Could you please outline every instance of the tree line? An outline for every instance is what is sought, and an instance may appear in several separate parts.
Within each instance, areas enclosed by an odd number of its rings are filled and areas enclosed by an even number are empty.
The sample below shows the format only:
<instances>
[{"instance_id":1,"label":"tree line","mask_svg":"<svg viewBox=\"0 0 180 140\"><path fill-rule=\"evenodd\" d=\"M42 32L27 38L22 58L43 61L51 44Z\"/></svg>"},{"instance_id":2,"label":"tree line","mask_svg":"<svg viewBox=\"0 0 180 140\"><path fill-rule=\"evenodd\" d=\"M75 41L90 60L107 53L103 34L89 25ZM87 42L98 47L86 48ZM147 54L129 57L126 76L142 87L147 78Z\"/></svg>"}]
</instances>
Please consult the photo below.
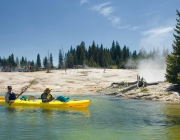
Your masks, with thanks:
<instances>
[{"instance_id":1,"label":"tree line","mask_svg":"<svg viewBox=\"0 0 180 140\"><path fill-rule=\"evenodd\" d=\"M86 66L91 67L112 68L119 68L123 69L128 68L132 68L136 69L137 67L137 63L141 60L146 59L150 59L148 58L154 59L162 57L162 55L165 59L169 51L164 47L162 54L158 47L149 52L146 51L144 47L141 48L139 52L135 51L131 52L128 47L125 46L121 48L118 42L119 41L113 41L110 49L106 48L104 48L102 43L100 46L95 44L95 41L93 41L91 46L90 46L86 49L84 40L75 48L72 48L72 45L69 51L68 52L64 54L63 49L59 49L59 54L58 67L56 68L74 68L78 66L82 66L82 67ZM0 67L17 68L33 68L33 70L37 71L41 69L42 67L46 69L48 68L52 69L55 68L53 64L53 56L51 52L49 57L49 55L44 57L42 61L41 60L40 54L38 53L37 55L36 62L27 60L27 58L23 56L22 56L20 60L17 56L15 60L14 54L11 54L7 59L5 58L1 58L0 56ZM131 65L127 65L127 61L131 61Z\"/></svg>"},{"instance_id":2,"label":"tree line","mask_svg":"<svg viewBox=\"0 0 180 140\"><path fill-rule=\"evenodd\" d=\"M54 67L53 64L53 58L52 53L50 53L50 57L45 56L43 60L43 64L41 61L40 55L38 52L36 62L33 61L35 60L29 61L31 60L27 60L27 58L23 56L22 56L20 60L17 56L15 59L13 52L8 58L1 58L0 56L0 63L1 71L17 71L17 69L22 68L23 68L30 71L37 71L41 69L42 67L42 63L44 67L44 68L48 68L48 67L52 68Z\"/></svg>"},{"instance_id":3,"label":"tree line","mask_svg":"<svg viewBox=\"0 0 180 140\"><path fill-rule=\"evenodd\" d=\"M64 59L61 50L59 52L59 68L60 68L65 65L64 64L63 62L65 62L67 68L72 68L75 66L79 65L91 67L111 68L122 68L120 69L129 68L137 68L137 64L140 60L145 59L150 59L148 58L154 59L163 56L165 59L169 51L164 47L162 54L158 47L149 52L147 52L143 46L140 50L138 54L136 50L132 52L131 52L128 47L125 46L121 48L118 42L119 41L113 41L110 49L106 48L104 48L102 43L100 46L95 44L95 41L93 41L91 46L90 46L86 49L84 40L76 48L72 48L72 45L69 51L65 54ZM134 64L130 66L126 65L128 61L130 61Z\"/></svg>"}]
</instances>

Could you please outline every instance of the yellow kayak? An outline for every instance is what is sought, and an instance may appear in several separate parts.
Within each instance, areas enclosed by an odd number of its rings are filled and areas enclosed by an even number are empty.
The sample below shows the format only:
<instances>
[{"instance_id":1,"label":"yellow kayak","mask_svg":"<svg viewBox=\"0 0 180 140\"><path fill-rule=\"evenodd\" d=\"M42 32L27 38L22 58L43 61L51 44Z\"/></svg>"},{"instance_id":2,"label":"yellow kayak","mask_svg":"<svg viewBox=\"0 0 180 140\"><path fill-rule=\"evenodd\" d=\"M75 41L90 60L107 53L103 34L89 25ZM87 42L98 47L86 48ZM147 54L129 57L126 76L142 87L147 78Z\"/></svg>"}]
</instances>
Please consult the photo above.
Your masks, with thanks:
<instances>
[{"instance_id":1,"label":"yellow kayak","mask_svg":"<svg viewBox=\"0 0 180 140\"><path fill-rule=\"evenodd\" d=\"M66 102L63 102L58 100L54 100L50 102L42 102L42 100L40 99L30 100L26 100L16 99L10 106L20 105L25 106L34 106L49 107L53 107L68 108L83 108L87 107L90 103L90 100L70 100ZM0 102L0 104L6 105L10 105L9 104L5 102L6 101L1 99Z\"/></svg>"}]
</instances>

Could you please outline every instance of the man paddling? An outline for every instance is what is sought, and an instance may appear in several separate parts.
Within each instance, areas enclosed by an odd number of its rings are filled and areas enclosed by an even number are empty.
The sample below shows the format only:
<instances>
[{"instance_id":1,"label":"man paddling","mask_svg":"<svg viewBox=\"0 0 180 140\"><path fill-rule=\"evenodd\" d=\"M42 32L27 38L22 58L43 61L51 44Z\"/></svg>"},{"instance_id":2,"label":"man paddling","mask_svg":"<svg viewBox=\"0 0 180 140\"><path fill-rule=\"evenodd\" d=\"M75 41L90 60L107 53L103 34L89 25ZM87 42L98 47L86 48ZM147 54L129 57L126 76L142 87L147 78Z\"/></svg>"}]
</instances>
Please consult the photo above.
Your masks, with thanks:
<instances>
[{"instance_id":1,"label":"man paddling","mask_svg":"<svg viewBox=\"0 0 180 140\"><path fill-rule=\"evenodd\" d=\"M46 89L45 89L43 94L41 94L42 103L43 102L49 102L55 99L51 94L52 93L50 93L52 89L50 87L46 87Z\"/></svg>"},{"instance_id":2,"label":"man paddling","mask_svg":"<svg viewBox=\"0 0 180 140\"><path fill-rule=\"evenodd\" d=\"M13 103L16 98L16 94L13 92L12 91L12 86L9 86L7 87L8 91L5 95L5 99L6 103Z\"/></svg>"}]
</instances>

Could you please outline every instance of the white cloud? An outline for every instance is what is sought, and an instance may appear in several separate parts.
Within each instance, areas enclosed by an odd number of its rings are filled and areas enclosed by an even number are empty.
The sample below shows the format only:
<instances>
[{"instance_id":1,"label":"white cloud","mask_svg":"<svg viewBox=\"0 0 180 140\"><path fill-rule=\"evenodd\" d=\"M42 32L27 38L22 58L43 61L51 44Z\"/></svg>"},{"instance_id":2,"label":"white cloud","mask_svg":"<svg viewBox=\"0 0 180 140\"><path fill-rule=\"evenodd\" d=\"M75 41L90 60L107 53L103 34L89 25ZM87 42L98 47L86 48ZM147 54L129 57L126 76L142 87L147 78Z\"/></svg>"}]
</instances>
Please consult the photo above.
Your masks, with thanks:
<instances>
[{"instance_id":1,"label":"white cloud","mask_svg":"<svg viewBox=\"0 0 180 140\"><path fill-rule=\"evenodd\" d=\"M113 7L105 7L101 9L100 13L105 16L106 16L110 15L113 11Z\"/></svg>"},{"instance_id":2,"label":"white cloud","mask_svg":"<svg viewBox=\"0 0 180 140\"><path fill-rule=\"evenodd\" d=\"M115 16L112 16L108 18L112 23L113 25L117 25L120 21L120 18Z\"/></svg>"},{"instance_id":3,"label":"white cloud","mask_svg":"<svg viewBox=\"0 0 180 140\"><path fill-rule=\"evenodd\" d=\"M142 17L149 16L156 13L157 12L149 12L151 13L146 13L146 14L139 16Z\"/></svg>"},{"instance_id":4,"label":"white cloud","mask_svg":"<svg viewBox=\"0 0 180 140\"><path fill-rule=\"evenodd\" d=\"M173 29L175 28L168 26L170 27L163 27L155 28L142 32L143 37L140 41L140 45L142 48L142 46L148 51L153 50L153 48L155 48L159 47L161 51L163 48L164 47L169 49L169 51L171 51L173 40Z\"/></svg>"},{"instance_id":5,"label":"white cloud","mask_svg":"<svg viewBox=\"0 0 180 140\"><path fill-rule=\"evenodd\" d=\"M81 5L88 2L88 0L81 0L80 3Z\"/></svg>"},{"instance_id":6,"label":"white cloud","mask_svg":"<svg viewBox=\"0 0 180 140\"><path fill-rule=\"evenodd\" d=\"M107 17L108 21L109 19L113 25L117 25L120 21L120 18L116 16L113 15L113 13L115 9L115 8L109 5L112 3L108 2L106 3L100 4L93 7L92 8L93 11L97 11L97 12L105 17Z\"/></svg>"},{"instance_id":7,"label":"white cloud","mask_svg":"<svg viewBox=\"0 0 180 140\"><path fill-rule=\"evenodd\" d=\"M151 29L147 31L142 32L143 35L148 35L152 36L153 35L154 36L162 34L167 34L172 31L173 31L173 27L159 27L161 28L157 28Z\"/></svg>"},{"instance_id":8,"label":"white cloud","mask_svg":"<svg viewBox=\"0 0 180 140\"><path fill-rule=\"evenodd\" d=\"M106 6L112 3L102 3L104 4L97 5L92 8L93 11L97 11L98 12L104 16L107 16L111 14L114 10L114 8L110 6L108 7Z\"/></svg>"}]
</instances>

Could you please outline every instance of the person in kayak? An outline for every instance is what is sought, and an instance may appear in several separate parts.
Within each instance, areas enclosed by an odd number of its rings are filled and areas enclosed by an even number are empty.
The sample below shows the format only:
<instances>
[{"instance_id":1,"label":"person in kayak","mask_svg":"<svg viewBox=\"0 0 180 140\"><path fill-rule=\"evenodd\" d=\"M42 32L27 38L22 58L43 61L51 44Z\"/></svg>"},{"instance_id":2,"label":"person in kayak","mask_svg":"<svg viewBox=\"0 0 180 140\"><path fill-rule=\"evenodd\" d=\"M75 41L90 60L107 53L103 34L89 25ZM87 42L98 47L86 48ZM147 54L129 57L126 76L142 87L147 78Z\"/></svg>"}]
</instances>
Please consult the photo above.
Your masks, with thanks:
<instances>
[{"instance_id":1,"label":"person in kayak","mask_svg":"<svg viewBox=\"0 0 180 140\"><path fill-rule=\"evenodd\" d=\"M43 102L49 102L55 99L51 94L52 93L50 93L52 89L49 87L45 87L47 88L43 91L45 92L41 94L42 103Z\"/></svg>"},{"instance_id":2,"label":"person in kayak","mask_svg":"<svg viewBox=\"0 0 180 140\"><path fill-rule=\"evenodd\" d=\"M16 94L13 92L12 91L12 86L9 86L7 87L8 91L5 95L5 99L6 103L13 103L16 98Z\"/></svg>"}]
</instances>

